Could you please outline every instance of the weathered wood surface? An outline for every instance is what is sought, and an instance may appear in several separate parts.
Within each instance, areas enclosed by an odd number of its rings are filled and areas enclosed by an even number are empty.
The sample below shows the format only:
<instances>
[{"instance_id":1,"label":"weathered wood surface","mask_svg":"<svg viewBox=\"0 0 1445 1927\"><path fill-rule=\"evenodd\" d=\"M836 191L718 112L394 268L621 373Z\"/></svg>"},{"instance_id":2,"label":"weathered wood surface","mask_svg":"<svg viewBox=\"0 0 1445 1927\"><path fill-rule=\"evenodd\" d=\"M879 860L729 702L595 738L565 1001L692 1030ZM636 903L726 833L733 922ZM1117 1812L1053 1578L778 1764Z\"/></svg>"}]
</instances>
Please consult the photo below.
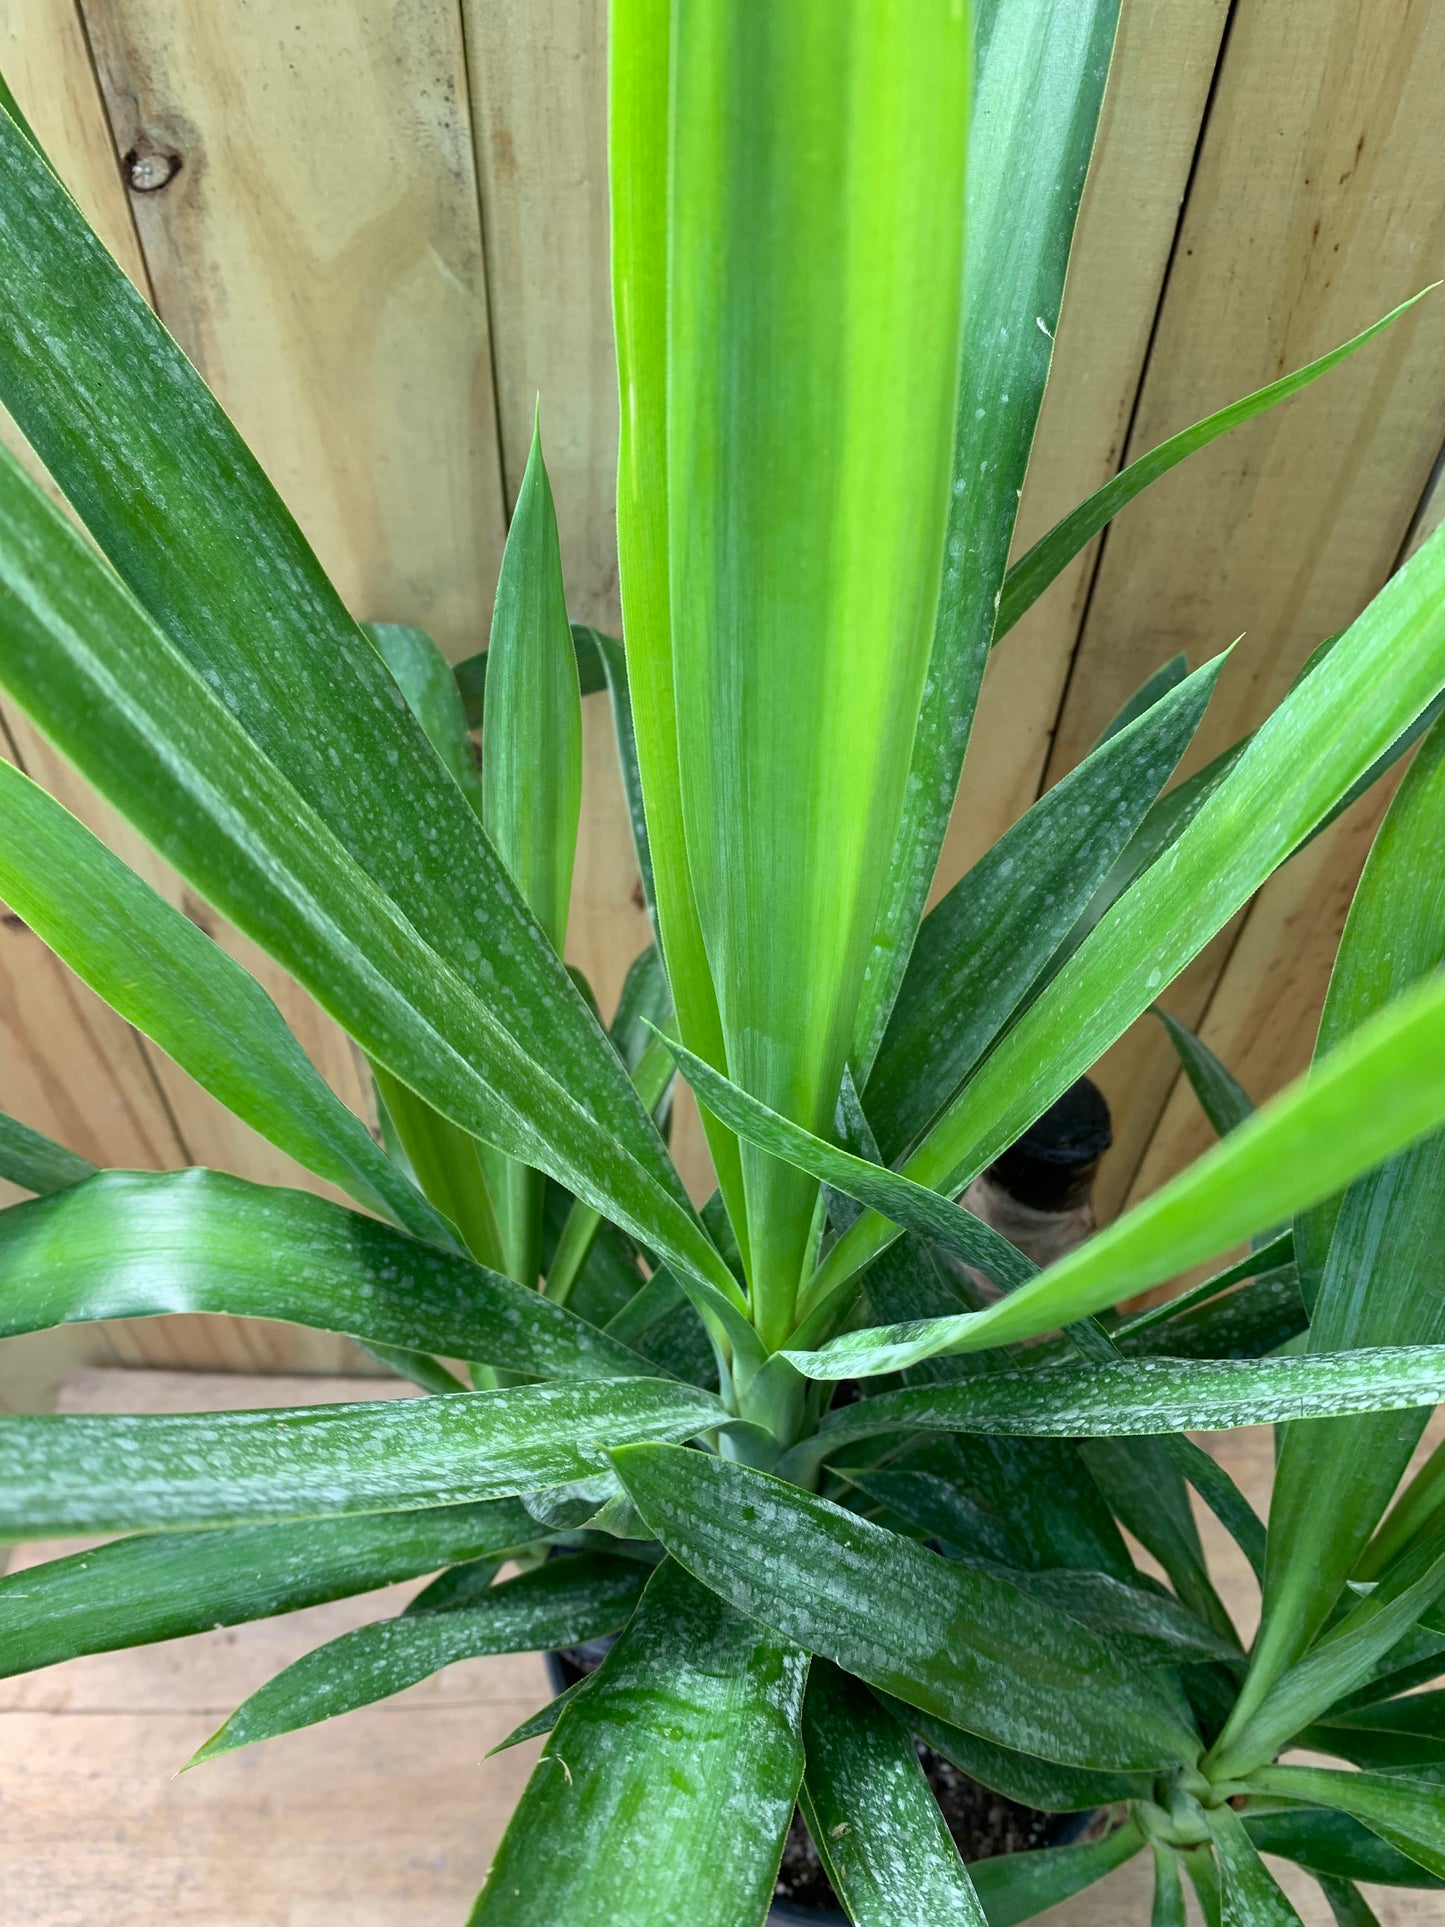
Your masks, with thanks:
<instances>
[{"instance_id":1,"label":"weathered wood surface","mask_svg":"<svg viewBox=\"0 0 1445 1927\"><path fill-rule=\"evenodd\" d=\"M607 273L603 0L360 0L340 10L285 0L0 0L0 62L79 201L239 421L357 614L428 623L453 655L484 641L507 511L519 484L538 398L575 615L614 628L618 621L612 499L617 434ZM1445 13L1401 0L1127 0L1021 520L1021 545L1159 436L1336 342L1441 271L1445 247L1445 151L1437 137ZM1256 721L1312 646L1366 602L1407 540L1445 436L1445 329L1436 300L1320 387L1194 460L1125 514L1029 615L992 664L939 883L944 887L1087 747L1124 695L1177 647L1197 662L1242 633L1197 757ZM0 1104L106 1163L206 1162L270 1181L308 1181L75 984L28 932L0 923ZM1332 951L1383 793L1298 859L1199 958L1169 995L1262 1097L1306 1062ZM586 793L568 950L608 1006L646 935L603 697L586 704ZM1106 1210L1163 1178L1204 1141L1156 1026L1143 1022L1103 1062L1118 1138L1100 1188ZM353 1051L294 985L217 923L7 707L0 745L257 970L336 1089L364 1113L369 1095ZM329 1340L210 1322L78 1337L76 1356L335 1370L343 1361ZM695 1190L708 1182L694 1114L682 1101L675 1143Z\"/></svg>"},{"instance_id":2,"label":"weathered wood surface","mask_svg":"<svg viewBox=\"0 0 1445 1927\"><path fill-rule=\"evenodd\" d=\"M181 1764L248 1693L304 1652L354 1626L398 1611L411 1586L136 1651L81 1659L0 1685L0 1881L8 1927L88 1927L100 1917L117 1927L162 1921L182 1927L328 1927L342 1917L366 1927L460 1927L539 1748L535 1742L487 1760L485 1751L547 1697L544 1669L535 1655L466 1661L382 1704L180 1774ZM377 1396L377 1387L352 1381L107 1371L79 1373L60 1391L63 1410L203 1410ZM1119 1927L1148 1919L1148 1869L1137 1859L1095 1888L1039 1918L1044 1927ZM1273 1468L1269 1432L1259 1429L1205 1438L1256 1506L1265 1507ZM1257 1617L1257 1593L1247 1568L1209 1514L1201 1512L1201 1529L1227 1605L1245 1630ZM1437 1896L1374 1888L1368 1894L1383 1927L1424 1927L1438 1918ZM1285 1863L1273 1862L1308 1927L1330 1927L1331 1917L1315 1885ZM69 1547L22 1547L16 1563L34 1564Z\"/></svg>"}]
</instances>

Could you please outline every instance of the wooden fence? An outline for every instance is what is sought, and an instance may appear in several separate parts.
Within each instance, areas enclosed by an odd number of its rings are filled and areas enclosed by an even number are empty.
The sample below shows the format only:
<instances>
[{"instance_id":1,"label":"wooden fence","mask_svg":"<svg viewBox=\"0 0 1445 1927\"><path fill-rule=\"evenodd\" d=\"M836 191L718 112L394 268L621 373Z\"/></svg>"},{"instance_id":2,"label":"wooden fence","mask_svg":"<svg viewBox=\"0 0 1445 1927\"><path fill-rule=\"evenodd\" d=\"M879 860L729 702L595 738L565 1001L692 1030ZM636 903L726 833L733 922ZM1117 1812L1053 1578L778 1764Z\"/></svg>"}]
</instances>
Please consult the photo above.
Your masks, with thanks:
<instances>
[{"instance_id":1,"label":"wooden fence","mask_svg":"<svg viewBox=\"0 0 1445 1927\"><path fill-rule=\"evenodd\" d=\"M56 165L104 237L238 421L358 616L421 622L458 656L483 644L504 530L540 394L573 614L614 630L619 620L612 513L616 412L609 317L601 0L0 0L0 62ZM1404 0L1127 0L1020 528L1026 543L1127 459L1187 422L1320 353L1445 271L1445 7ZM1276 701L1312 647L1347 622L1445 508L1437 461L1445 434L1445 293L1307 395L1194 458L1130 510L1026 619L991 666L941 881L949 882L1087 748L1130 690L1177 649L1197 663L1241 634L1189 767L1215 753ZM100 1005L9 915L0 927L0 1105L105 1164L205 1163L272 1181L309 1182ZM1382 788L1288 866L1194 963L1167 997L1261 1098L1306 1063L1334 942L1385 796ZM607 1005L646 938L603 698L587 703L586 795L570 947ZM10 1391L76 1357L326 1370L352 1356L339 1343L277 1327L173 1319L25 1344L4 1367ZM1202 1148L1204 1132L1156 1026L1145 1019L1103 1061L1117 1128L1103 1200L1113 1209ZM285 977L211 917L5 705L0 745L261 975L338 1092L365 1105L354 1052Z\"/></svg>"}]
</instances>

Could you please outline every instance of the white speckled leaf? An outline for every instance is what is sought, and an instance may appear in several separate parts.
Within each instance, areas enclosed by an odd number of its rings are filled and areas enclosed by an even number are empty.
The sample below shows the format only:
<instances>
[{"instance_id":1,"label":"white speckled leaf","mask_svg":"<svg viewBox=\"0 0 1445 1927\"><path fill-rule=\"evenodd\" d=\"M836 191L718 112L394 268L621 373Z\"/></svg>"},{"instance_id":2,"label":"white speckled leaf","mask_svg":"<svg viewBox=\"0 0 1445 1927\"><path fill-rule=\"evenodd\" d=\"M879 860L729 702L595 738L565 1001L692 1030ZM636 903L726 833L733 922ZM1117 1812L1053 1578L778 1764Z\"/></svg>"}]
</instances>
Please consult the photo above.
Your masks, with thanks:
<instances>
[{"instance_id":1,"label":"white speckled leaf","mask_svg":"<svg viewBox=\"0 0 1445 1927\"><path fill-rule=\"evenodd\" d=\"M85 1654L148 1643L279 1614L382 1587L458 1562L500 1554L535 1541L540 1529L520 1500L498 1500L491 1503L202 1532L148 1534L125 1539L0 1577L0 1677L20 1673Z\"/></svg>"},{"instance_id":2,"label":"white speckled leaf","mask_svg":"<svg viewBox=\"0 0 1445 1927\"><path fill-rule=\"evenodd\" d=\"M978 1349L1038 1335L1114 1304L1289 1218L1297 1209L1325 1197L1445 1122L1445 980L1437 976L1393 1000L1298 1080L1161 1189L1016 1291L979 1312L916 1327L849 1333L829 1343L806 1370L829 1379L892 1370L945 1349ZM866 1216L841 1238L817 1276L820 1287L845 1244L870 1223ZM891 1226L876 1239L865 1237L860 1248L891 1241ZM852 1268L852 1258L841 1263L840 1292Z\"/></svg>"},{"instance_id":3,"label":"white speckled leaf","mask_svg":"<svg viewBox=\"0 0 1445 1927\"><path fill-rule=\"evenodd\" d=\"M731 1275L703 1232L663 1146L614 1048L597 1029L598 1042L643 1126L633 1129L572 1045L552 1055L546 1043L554 1006L510 1010L527 975L525 942L510 936L494 973L481 948L484 935L503 943L506 924L498 904L473 908L471 951L454 969L363 871L273 764L260 755L224 701L177 654L80 535L8 454L0 455L0 679L104 793L206 897L293 973L373 1057L455 1123L549 1173L671 1259L706 1292L742 1303ZM453 782L437 773L473 837L482 832ZM456 888L472 869L464 839L449 854ZM404 713L405 703L365 638L360 643ZM393 831L415 858L422 832ZM570 998L579 995L549 949Z\"/></svg>"},{"instance_id":4,"label":"white speckled leaf","mask_svg":"<svg viewBox=\"0 0 1445 1927\"><path fill-rule=\"evenodd\" d=\"M1238 1814L1227 1805L1207 1811L1205 1816L1215 1848L1221 1876L1222 1927L1301 1927L1300 1916L1262 1861Z\"/></svg>"},{"instance_id":5,"label":"white speckled leaf","mask_svg":"<svg viewBox=\"0 0 1445 1927\"><path fill-rule=\"evenodd\" d=\"M888 1159L900 1153L924 1130L981 1058L1082 913L1187 748L1209 701L1225 658L1219 655L1166 694L1128 727L1102 743L1016 822L925 917L918 931L881 1047L864 1094L864 1108Z\"/></svg>"},{"instance_id":6,"label":"white speckled leaf","mask_svg":"<svg viewBox=\"0 0 1445 1927\"><path fill-rule=\"evenodd\" d=\"M807 1666L806 1657L739 1615L669 1562L657 1571L628 1627L587 1690L566 1705L508 1829L471 1918L471 1927L679 1927L762 1927L804 1764L798 1730Z\"/></svg>"},{"instance_id":7,"label":"white speckled leaf","mask_svg":"<svg viewBox=\"0 0 1445 1927\"><path fill-rule=\"evenodd\" d=\"M614 1462L639 1511L672 1556L735 1606L795 1643L907 1702L1004 1745L1067 1764L1133 1769L1193 1758L1200 1744L1163 1674L1127 1666L1086 1628L999 1578L972 1570L778 1479L707 1455L649 1445L613 1453Z\"/></svg>"},{"instance_id":8,"label":"white speckled leaf","mask_svg":"<svg viewBox=\"0 0 1445 1927\"><path fill-rule=\"evenodd\" d=\"M856 1927L989 1927L908 1734L863 1686L824 1662L816 1662L810 1671L803 1726L806 1765L800 1804L830 1879Z\"/></svg>"},{"instance_id":9,"label":"white speckled leaf","mask_svg":"<svg viewBox=\"0 0 1445 1927\"><path fill-rule=\"evenodd\" d=\"M354 1405L193 1415L0 1417L0 1538L19 1539L364 1513L399 1507L429 1507L509 1495L597 1476L609 1447L645 1439L685 1439L718 1423L724 1409L708 1392L680 1384L645 1378L524 1387L444 1397Z\"/></svg>"},{"instance_id":10,"label":"white speckled leaf","mask_svg":"<svg viewBox=\"0 0 1445 1927\"><path fill-rule=\"evenodd\" d=\"M270 482L209 391L24 135L0 111L0 171L8 185L0 211L0 243L9 267L0 286L0 396L130 591L243 731L433 951L481 998L499 1026L579 1097L683 1210L686 1194L602 1031L511 882L468 802L446 772L372 646L351 618ZM121 720L114 689L94 691L88 707L77 679L65 728L53 713L41 725L95 780L103 740ZM169 722L183 732L188 699L179 693ZM137 755L119 729L121 760ZM149 743L165 742L168 731L152 726Z\"/></svg>"},{"instance_id":11,"label":"white speckled leaf","mask_svg":"<svg viewBox=\"0 0 1445 1927\"><path fill-rule=\"evenodd\" d=\"M642 1592L648 1569L607 1555L584 1554L553 1561L488 1589L473 1604L449 1610L403 1616L356 1628L301 1657L251 1695L193 1757L189 1766L278 1735L333 1718L392 1695L461 1660L482 1655L555 1650L613 1633L624 1624Z\"/></svg>"},{"instance_id":12,"label":"white speckled leaf","mask_svg":"<svg viewBox=\"0 0 1445 1927\"><path fill-rule=\"evenodd\" d=\"M656 1377L658 1368L568 1311L496 1272L309 1194L196 1168L174 1173L107 1172L53 1195L0 1211L0 1338L71 1322L185 1312L216 1312L284 1320L376 1342L484 1362L540 1378Z\"/></svg>"},{"instance_id":13,"label":"white speckled leaf","mask_svg":"<svg viewBox=\"0 0 1445 1927\"><path fill-rule=\"evenodd\" d=\"M1248 1786L1270 1797L1335 1809L1353 1816L1392 1846L1438 1878L1445 1877L1445 1803L1438 1785L1428 1782L1308 1766L1264 1766L1250 1773Z\"/></svg>"},{"instance_id":14,"label":"white speckled leaf","mask_svg":"<svg viewBox=\"0 0 1445 1927\"><path fill-rule=\"evenodd\" d=\"M0 844L0 895L39 937L119 1014L150 1037L220 1102L300 1163L421 1236L448 1242L448 1228L320 1077L262 986L186 916L149 887L64 808L8 762L0 762L0 806L5 828Z\"/></svg>"}]
</instances>

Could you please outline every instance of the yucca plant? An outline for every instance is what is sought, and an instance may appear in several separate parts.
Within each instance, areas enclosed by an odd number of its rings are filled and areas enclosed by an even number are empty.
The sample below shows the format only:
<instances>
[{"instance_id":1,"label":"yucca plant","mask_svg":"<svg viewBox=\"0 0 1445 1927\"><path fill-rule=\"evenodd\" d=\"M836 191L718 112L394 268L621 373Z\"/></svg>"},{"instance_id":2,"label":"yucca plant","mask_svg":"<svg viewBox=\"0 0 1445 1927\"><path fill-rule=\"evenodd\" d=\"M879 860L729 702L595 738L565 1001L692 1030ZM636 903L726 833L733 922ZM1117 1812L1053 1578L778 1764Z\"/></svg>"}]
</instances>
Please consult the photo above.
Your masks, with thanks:
<instances>
[{"instance_id":1,"label":"yucca plant","mask_svg":"<svg viewBox=\"0 0 1445 1927\"><path fill-rule=\"evenodd\" d=\"M461 1658L619 1636L601 1666L518 1732L551 1732L473 1920L748 1927L763 1920L796 1803L847 1914L859 1923L1017 1922L1148 1849L1158 1927L1184 1921L1183 1874L1212 1922L1293 1920L1261 1848L1317 1873L1341 1922L1372 1918L1351 1881L1445 1882L1445 1713L1427 1692L1445 1654L1445 1465L1438 1457L1390 1504L1444 1380L1445 736L1426 735L1376 843L1339 953L1313 1073L1256 1114L1195 1038L1173 1031L1222 1141L1155 1196L1043 1271L955 1200L1091 1065L1282 862L1423 735L1445 686L1445 534L1430 539L1249 739L1165 794L1220 668L1166 665L1093 751L923 917L988 651L1115 510L1187 452L1320 375L1360 340L1163 444L1006 567L1112 41L1118 0L959 0L613 1L610 83L614 276L622 426L618 519L625 644L570 626L540 445L517 502L486 654L452 671L416 630L357 627L221 409L81 219L14 110L0 116L0 393L94 543L8 457L0 462L0 686L200 894L305 985L372 1061L385 1148L329 1093L258 983L31 782L0 764L0 892L56 954L224 1103L361 1209L207 1172L105 1172L7 1122L4 1173L40 1195L0 1214L2 1330L198 1310L274 1317L353 1335L434 1396L281 1413L0 1419L4 1536L126 1535L0 1582L0 1663L10 1673L439 1573L405 1611L308 1655L243 1704L197 1758L345 1712ZM561 959L578 814L580 692L608 685L657 945L637 962L609 1032ZM1106 1810L1090 1842L963 1864L920 1767L914 1736L991 1789L1052 1813ZM1202 1561L1189 1490L1215 1511L1262 1577L1264 1628L1248 1656ZM1270 1530L1186 1430L1282 1423ZM700 1099L719 1188L696 1212L660 1129L677 1069ZM1113 1307L1249 1240L1250 1252L1177 1304L1127 1318ZM1364 1770L1276 1764L1301 1742ZM1120 1525L1158 1559L1168 1586L1139 1571Z\"/></svg>"}]
</instances>

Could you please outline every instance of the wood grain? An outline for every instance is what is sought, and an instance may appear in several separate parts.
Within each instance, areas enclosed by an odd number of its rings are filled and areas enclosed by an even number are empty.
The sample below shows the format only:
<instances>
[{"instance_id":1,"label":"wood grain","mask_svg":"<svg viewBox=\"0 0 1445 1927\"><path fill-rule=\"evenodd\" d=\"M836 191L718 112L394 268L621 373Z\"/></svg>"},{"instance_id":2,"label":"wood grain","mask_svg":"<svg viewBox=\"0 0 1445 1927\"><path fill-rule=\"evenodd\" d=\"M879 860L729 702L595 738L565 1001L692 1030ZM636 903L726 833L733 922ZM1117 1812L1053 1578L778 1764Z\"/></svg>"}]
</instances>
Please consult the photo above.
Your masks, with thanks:
<instances>
[{"instance_id":1,"label":"wood grain","mask_svg":"<svg viewBox=\"0 0 1445 1927\"><path fill-rule=\"evenodd\" d=\"M1319 353L1430 280L1445 257L1445 151L1427 128L1445 61L1445 15L1399 3L1360 12L1344 0L1237 6L1174 260L1129 450L1131 457L1194 418ZM1161 661L1181 647L1196 662L1245 631L1189 759L1192 768L1268 713L1315 644L1350 621L1391 571L1445 433L1445 312L1427 305L1319 388L1197 456L1131 507L1108 534L1047 772L1051 781L1072 767L1128 693ZM1264 889L1234 946L1196 969L1187 996L1207 1034L1229 1042L1236 1072L1262 1097L1305 1061L1340 921L1384 797L1374 797ZM1108 1181L1118 1199L1131 1187L1175 1078L1166 1043L1149 1022L1101 1067L1120 1142ZM1147 1161L1147 1182L1164 1177L1193 1135L1170 1131ZM1231 993L1215 1018L1215 984L1228 961Z\"/></svg>"}]
</instances>

